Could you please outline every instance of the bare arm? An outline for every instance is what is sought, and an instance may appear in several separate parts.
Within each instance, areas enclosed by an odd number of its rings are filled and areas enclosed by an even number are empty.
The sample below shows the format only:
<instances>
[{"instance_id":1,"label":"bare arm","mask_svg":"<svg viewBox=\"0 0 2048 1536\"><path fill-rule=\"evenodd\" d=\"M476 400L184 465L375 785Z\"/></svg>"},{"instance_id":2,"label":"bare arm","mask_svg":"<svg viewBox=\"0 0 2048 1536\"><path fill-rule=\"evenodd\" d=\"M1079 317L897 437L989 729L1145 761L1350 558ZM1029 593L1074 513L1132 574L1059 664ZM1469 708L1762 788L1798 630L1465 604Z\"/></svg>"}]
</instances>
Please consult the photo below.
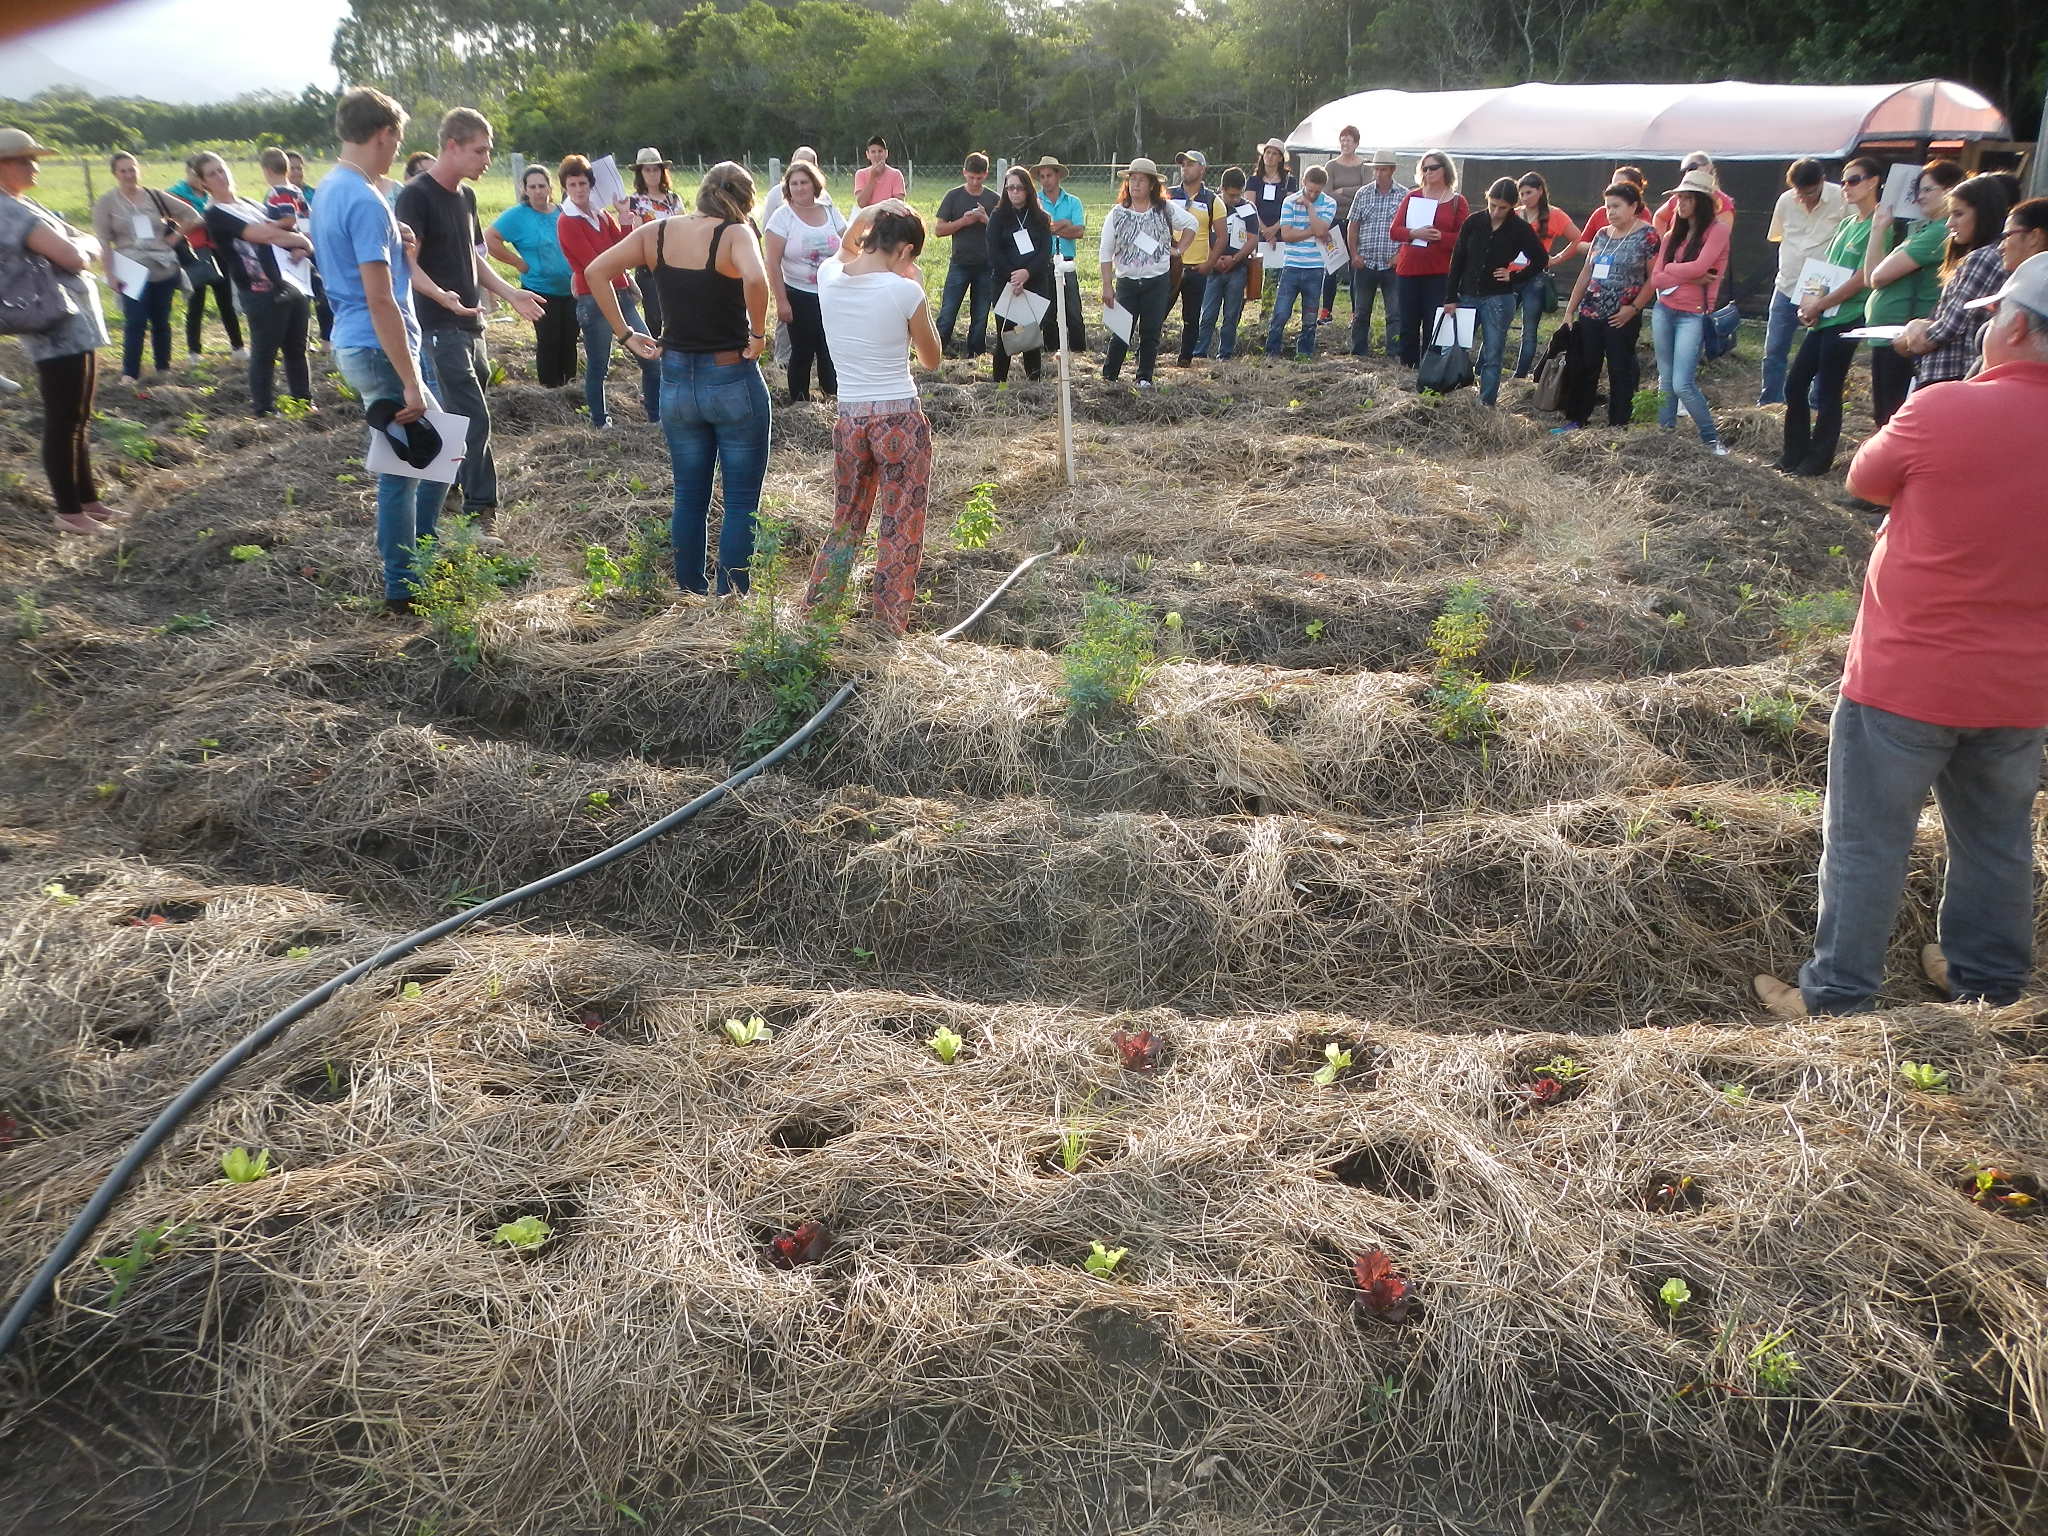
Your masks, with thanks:
<instances>
[{"instance_id":1,"label":"bare arm","mask_svg":"<svg viewBox=\"0 0 2048 1536\"><path fill-rule=\"evenodd\" d=\"M399 377L404 395L403 407L394 419L402 423L420 419L429 407L408 340L404 318L397 301L388 262L360 262L358 269L378 343Z\"/></svg>"},{"instance_id":2,"label":"bare arm","mask_svg":"<svg viewBox=\"0 0 2048 1536\"><path fill-rule=\"evenodd\" d=\"M779 321L787 325L793 318L793 310L781 269L786 246L786 237L776 233L768 233L765 238L767 279Z\"/></svg>"},{"instance_id":3,"label":"bare arm","mask_svg":"<svg viewBox=\"0 0 2048 1536\"><path fill-rule=\"evenodd\" d=\"M732 229L731 237L721 244L720 255L721 269L729 262L731 267L729 274L742 281L750 336L743 355L750 360L759 356L764 346L769 295L769 277L763 261L761 249L750 227L743 224Z\"/></svg>"},{"instance_id":4,"label":"bare arm","mask_svg":"<svg viewBox=\"0 0 2048 1536\"><path fill-rule=\"evenodd\" d=\"M474 268L477 281L482 289L505 299L514 311L530 322L538 322L544 311L545 301L541 296L530 293L507 282L493 269L482 253L474 253Z\"/></svg>"},{"instance_id":5,"label":"bare arm","mask_svg":"<svg viewBox=\"0 0 2048 1536\"><path fill-rule=\"evenodd\" d=\"M66 235L52 230L39 221L29 233L26 243L28 249L50 261L52 265L67 273L78 273L101 255L101 247L94 237L80 233Z\"/></svg>"},{"instance_id":6,"label":"bare arm","mask_svg":"<svg viewBox=\"0 0 2048 1536\"><path fill-rule=\"evenodd\" d=\"M926 370L937 370L943 361L943 350L931 316L929 303L921 304L911 317L909 334L913 351L919 365Z\"/></svg>"},{"instance_id":7,"label":"bare arm","mask_svg":"<svg viewBox=\"0 0 2048 1536\"><path fill-rule=\"evenodd\" d=\"M492 259L509 267L518 275L525 275L529 270L529 263L492 228L485 233L486 249Z\"/></svg>"},{"instance_id":8,"label":"bare arm","mask_svg":"<svg viewBox=\"0 0 2048 1536\"><path fill-rule=\"evenodd\" d=\"M312 242L304 235L269 221L250 221L245 223L239 238L252 244L276 246L310 255L313 249Z\"/></svg>"},{"instance_id":9,"label":"bare arm","mask_svg":"<svg viewBox=\"0 0 2048 1536\"><path fill-rule=\"evenodd\" d=\"M635 334L626 330L613 279L622 275L632 266L653 264L648 255L642 255L646 242L644 232L647 226L643 226L599 253L589 262L584 272L585 284L615 337L625 339Z\"/></svg>"}]
</instances>

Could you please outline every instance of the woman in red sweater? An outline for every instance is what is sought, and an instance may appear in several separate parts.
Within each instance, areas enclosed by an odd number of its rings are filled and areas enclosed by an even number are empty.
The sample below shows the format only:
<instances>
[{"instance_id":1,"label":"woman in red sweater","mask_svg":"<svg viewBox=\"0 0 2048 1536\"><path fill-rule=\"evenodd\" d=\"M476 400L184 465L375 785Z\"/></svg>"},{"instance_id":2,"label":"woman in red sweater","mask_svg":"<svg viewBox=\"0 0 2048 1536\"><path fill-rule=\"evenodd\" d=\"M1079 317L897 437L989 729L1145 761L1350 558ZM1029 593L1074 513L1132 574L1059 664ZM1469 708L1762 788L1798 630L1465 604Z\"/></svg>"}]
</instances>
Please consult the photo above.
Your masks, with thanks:
<instances>
[{"instance_id":1,"label":"woman in red sweater","mask_svg":"<svg viewBox=\"0 0 2048 1536\"><path fill-rule=\"evenodd\" d=\"M1696 382L1713 292L1727 266L1729 224L1720 219L1716 201L1717 187L1710 171L1689 170L1672 196L1678 210L1651 270L1650 286L1656 296L1652 322L1660 389L1659 424L1665 431L1675 428L1680 403L1694 420L1703 443L1716 455L1726 454L1705 395Z\"/></svg>"},{"instance_id":2,"label":"woman in red sweater","mask_svg":"<svg viewBox=\"0 0 2048 1536\"><path fill-rule=\"evenodd\" d=\"M1410 369L1419 366L1422 345L1421 334L1425 319L1435 322L1444 301L1455 240L1470 212L1466 199L1456 192L1457 171L1449 156L1439 150L1425 153L1418 165L1420 185L1405 196L1395 211L1389 234L1395 246L1396 290L1400 315L1400 359ZM1411 206L1420 198L1434 201L1433 215L1410 226Z\"/></svg>"},{"instance_id":3,"label":"woman in red sweater","mask_svg":"<svg viewBox=\"0 0 2048 1536\"><path fill-rule=\"evenodd\" d=\"M594 180L590 162L582 155L570 155L561 162L558 175L564 200L556 226L559 245L572 274L572 287L585 355L584 389L591 426L604 431L612 427L606 410L605 386L614 340L612 326L593 298L585 276L588 265L602 252L624 239L626 232L609 210L596 208L592 201ZM641 360L642 399L648 421L659 423L659 364ZM612 278L629 332L645 329L627 277L621 271Z\"/></svg>"}]
</instances>

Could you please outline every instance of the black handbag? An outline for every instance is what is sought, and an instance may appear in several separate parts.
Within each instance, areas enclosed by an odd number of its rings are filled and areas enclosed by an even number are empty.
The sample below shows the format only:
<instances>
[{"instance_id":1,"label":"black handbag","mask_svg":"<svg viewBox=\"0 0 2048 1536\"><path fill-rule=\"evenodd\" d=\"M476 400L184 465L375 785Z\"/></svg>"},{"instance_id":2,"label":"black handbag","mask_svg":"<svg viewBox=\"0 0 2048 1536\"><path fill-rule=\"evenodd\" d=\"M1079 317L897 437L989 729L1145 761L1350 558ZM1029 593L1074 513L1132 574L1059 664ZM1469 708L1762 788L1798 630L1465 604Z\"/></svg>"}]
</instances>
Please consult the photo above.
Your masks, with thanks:
<instances>
[{"instance_id":1,"label":"black handbag","mask_svg":"<svg viewBox=\"0 0 2048 1536\"><path fill-rule=\"evenodd\" d=\"M217 284L223 280L224 274L212 250L192 247L188 239L180 239L176 247L177 259L189 291Z\"/></svg>"},{"instance_id":2,"label":"black handbag","mask_svg":"<svg viewBox=\"0 0 2048 1536\"><path fill-rule=\"evenodd\" d=\"M1469 350L1456 343L1456 319L1440 311L1430 344L1421 359L1417 377L1417 391L1445 394L1473 384L1476 378ZM1445 324L1451 326L1449 342L1443 340Z\"/></svg>"},{"instance_id":3,"label":"black handbag","mask_svg":"<svg viewBox=\"0 0 2048 1536\"><path fill-rule=\"evenodd\" d=\"M77 303L61 284L54 267L46 258L28 249L25 242L20 246L0 252L0 334L29 335L45 333L80 311ZM26 204L39 213L48 214L39 204Z\"/></svg>"},{"instance_id":4,"label":"black handbag","mask_svg":"<svg viewBox=\"0 0 2048 1536\"><path fill-rule=\"evenodd\" d=\"M1575 347L1575 331L1572 324L1568 323L1555 328L1546 351L1535 368L1534 408L1543 411L1561 410Z\"/></svg>"}]
</instances>

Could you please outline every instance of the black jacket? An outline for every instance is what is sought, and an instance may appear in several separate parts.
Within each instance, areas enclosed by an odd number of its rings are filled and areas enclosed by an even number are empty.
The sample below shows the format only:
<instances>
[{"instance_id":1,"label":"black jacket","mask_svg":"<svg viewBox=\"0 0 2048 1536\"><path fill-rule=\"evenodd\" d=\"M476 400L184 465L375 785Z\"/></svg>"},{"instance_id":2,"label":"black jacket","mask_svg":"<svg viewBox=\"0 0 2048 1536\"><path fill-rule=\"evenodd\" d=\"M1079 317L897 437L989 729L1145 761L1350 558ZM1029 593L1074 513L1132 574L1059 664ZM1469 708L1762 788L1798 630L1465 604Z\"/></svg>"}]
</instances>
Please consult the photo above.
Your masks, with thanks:
<instances>
[{"instance_id":1,"label":"black jacket","mask_svg":"<svg viewBox=\"0 0 2048 1536\"><path fill-rule=\"evenodd\" d=\"M988 227L989 260L995 285L1005 284L1016 269L1022 267L1030 274L1024 285L1028 290L1048 298L1053 296L1052 260L1054 249L1049 220L1045 219L1034 195L1029 206L1020 213L1005 197L991 218ZM1028 257L1018 249L1015 237L1020 229L1030 235L1033 248ZM1032 217L1034 211L1040 215L1035 223Z\"/></svg>"},{"instance_id":2,"label":"black jacket","mask_svg":"<svg viewBox=\"0 0 2048 1536\"><path fill-rule=\"evenodd\" d=\"M1490 213L1483 208L1466 219L1459 232L1448 277L1446 303L1511 293L1542 271L1549 261L1545 242L1518 214L1510 213L1498 228L1493 227ZM1494 269L1510 267L1517 253L1528 256L1528 264L1516 271L1505 283L1493 277Z\"/></svg>"}]
</instances>

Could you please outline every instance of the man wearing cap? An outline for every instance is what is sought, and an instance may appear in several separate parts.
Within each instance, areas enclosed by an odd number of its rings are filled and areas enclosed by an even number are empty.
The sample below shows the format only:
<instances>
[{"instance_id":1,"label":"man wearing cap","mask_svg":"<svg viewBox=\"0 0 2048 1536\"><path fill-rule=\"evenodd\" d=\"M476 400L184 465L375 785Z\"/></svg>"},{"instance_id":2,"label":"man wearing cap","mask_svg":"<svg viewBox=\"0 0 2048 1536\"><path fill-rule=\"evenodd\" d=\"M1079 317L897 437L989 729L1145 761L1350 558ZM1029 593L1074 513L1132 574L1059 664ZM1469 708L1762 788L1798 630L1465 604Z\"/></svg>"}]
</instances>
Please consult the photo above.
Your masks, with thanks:
<instances>
[{"instance_id":1,"label":"man wearing cap","mask_svg":"<svg viewBox=\"0 0 2048 1536\"><path fill-rule=\"evenodd\" d=\"M1866 1011L1875 1003L1919 820L1930 788L1942 813L1949 857L1936 943L1921 951L1925 976L1951 1000L2013 1004L2029 981L2033 960L2033 811L2048 733L2048 534L2038 465L2024 448L2048 421L2048 253L2024 261L1996 294L1974 303L1995 308L1985 333L1985 370L1974 379L1923 386L1857 453L1846 481L1851 494L1891 509L1872 553L1831 730L1816 944L1795 988L1768 974L1755 977L1755 989L1769 1011L1784 1017Z\"/></svg>"},{"instance_id":2,"label":"man wearing cap","mask_svg":"<svg viewBox=\"0 0 2048 1536\"><path fill-rule=\"evenodd\" d=\"M402 427L421 420L436 403L421 379L419 330L410 289L409 264L397 221L379 186L397 154L408 116L397 102L373 88L357 87L342 94L333 120L342 151L323 179L312 234L335 316L333 354L336 365L369 412L390 404L390 424ZM411 612L417 539L435 535L445 484L388 473L377 476L377 535L388 612Z\"/></svg>"},{"instance_id":3,"label":"man wearing cap","mask_svg":"<svg viewBox=\"0 0 2048 1536\"><path fill-rule=\"evenodd\" d=\"M489 166L495 141L489 120L469 108L455 108L444 115L439 129L439 151L432 166L401 189L393 212L416 233L419 243L415 266L439 287L438 300L418 305L424 380L447 410L468 419L469 429L459 480L465 511L483 533L490 533L499 501L486 388L491 373L479 300L481 290L499 295L529 324L540 321L545 300L509 284L478 253L482 234L473 190L463 183L478 180Z\"/></svg>"},{"instance_id":4,"label":"man wearing cap","mask_svg":"<svg viewBox=\"0 0 2048 1536\"><path fill-rule=\"evenodd\" d=\"M1169 192L1170 200L1181 205L1195 220L1195 236L1181 269L1180 300L1182 330L1178 358L1179 366L1186 368L1192 365L1208 279L1222 233L1224 207L1216 193L1203 185L1208 161L1201 151L1189 150L1176 155L1182 178Z\"/></svg>"},{"instance_id":5,"label":"man wearing cap","mask_svg":"<svg viewBox=\"0 0 2048 1536\"><path fill-rule=\"evenodd\" d=\"M1057 303L1048 312L1043 326L1049 348L1059 350L1063 333L1070 352L1085 351L1078 269L1074 264L1077 254L1077 241L1085 232L1085 209L1080 199L1062 188L1065 167L1055 156L1045 155L1035 167L1040 203L1049 218L1056 245L1056 255L1068 263L1063 285L1064 305Z\"/></svg>"},{"instance_id":6,"label":"man wearing cap","mask_svg":"<svg viewBox=\"0 0 2048 1536\"><path fill-rule=\"evenodd\" d=\"M1397 357L1399 350L1395 263L1397 249L1391 237L1391 223L1403 199L1411 189L1395 178L1396 162L1393 152L1379 149L1370 159L1372 178L1355 193L1350 208L1346 241L1352 277L1352 354L1358 357L1369 356L1372 312L1376 295L1384 306L1383 352L1388 358Z\"/></svg>"}]
</instances>

